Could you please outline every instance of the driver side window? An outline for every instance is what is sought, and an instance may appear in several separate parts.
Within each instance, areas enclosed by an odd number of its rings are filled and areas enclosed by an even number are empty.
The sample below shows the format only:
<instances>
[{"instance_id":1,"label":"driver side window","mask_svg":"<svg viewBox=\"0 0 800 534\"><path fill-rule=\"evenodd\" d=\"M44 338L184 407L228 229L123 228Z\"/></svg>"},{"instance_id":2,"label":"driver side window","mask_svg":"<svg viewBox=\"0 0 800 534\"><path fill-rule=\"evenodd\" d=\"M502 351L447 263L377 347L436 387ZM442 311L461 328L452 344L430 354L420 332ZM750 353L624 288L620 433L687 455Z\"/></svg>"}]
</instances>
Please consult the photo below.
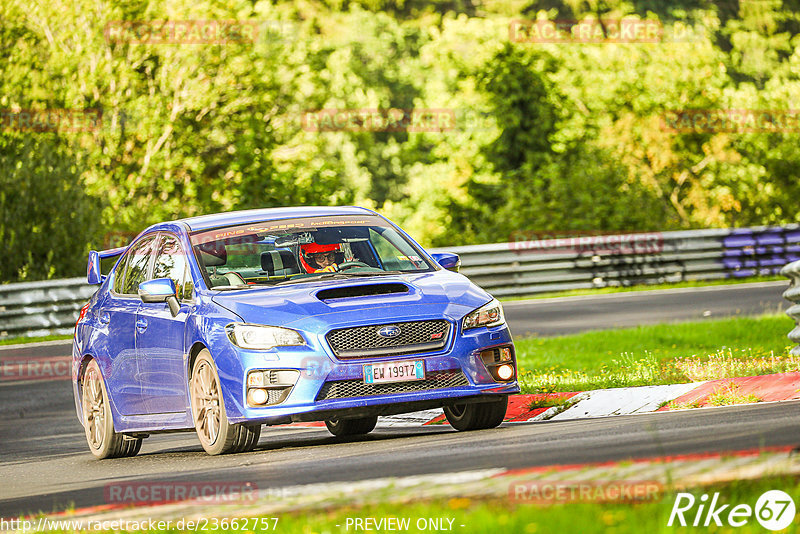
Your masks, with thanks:
<instances>
[{"instance_id":1,"label":"driver side window","mask_svg":"<svg viewBox=\"0 0 800 534\"><path fill-rule=\"evenodd\" d=\"M187 266L186 257L179 242L174 236L168 235L163 235L158 248L159 252L155 262L152 279L164 278L168 278L172 279L177 290L177 299L183 300L192 298L192 291L187 291L188 285L184 282L190 279L187 273Z\"/></svg>"},{"instance_id":2,"label":"driver side window","mask_svg":"<svg viewBox=\"0 0 800 534\"><path fill-rule=\"evenodd\" d=\"M145 238L134 246L126 255L126 257L120 265L124 270L124 274L119 281L119 284L115 284L115 289L118 293L128 295L138 295L138 285L146 280L149 263L152 256L152 246L154 242L154 236L150 236Z\"/></svg>"}]
</instances>

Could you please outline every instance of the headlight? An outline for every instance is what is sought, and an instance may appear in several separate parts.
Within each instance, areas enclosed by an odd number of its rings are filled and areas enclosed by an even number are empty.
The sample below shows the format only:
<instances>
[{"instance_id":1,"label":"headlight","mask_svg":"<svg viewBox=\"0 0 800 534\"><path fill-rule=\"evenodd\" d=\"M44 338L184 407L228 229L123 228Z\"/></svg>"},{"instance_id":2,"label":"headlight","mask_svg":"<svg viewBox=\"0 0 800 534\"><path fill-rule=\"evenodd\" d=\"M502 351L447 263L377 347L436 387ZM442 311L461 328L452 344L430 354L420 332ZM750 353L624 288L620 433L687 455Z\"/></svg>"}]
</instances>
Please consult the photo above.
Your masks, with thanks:
<instances>
[{"instance_id":1,"label":"headlight","mask_svg":"<svg viewBox=\"0 0 800 534\"><path fill-rule=\"evenodd\" d=\"M502 307L499 301L494 299L480 308L466 315L463 321L463 330L479 327L490 327L505 324L505 321Z\"/></svg>"},{"instance_id":2,"label":"headlight","mask_svg":"<svg viewBox=\"0 0 800 534\"><path fill-rule=\"evenodd\" d=\"M226 327L227 333L229 338L233 344L241 348L247 349L264 350L280 346L295 346L304 345L305 341L298 331L280 327L238 323L233 323Z\"/></svg>"}]
</instances>

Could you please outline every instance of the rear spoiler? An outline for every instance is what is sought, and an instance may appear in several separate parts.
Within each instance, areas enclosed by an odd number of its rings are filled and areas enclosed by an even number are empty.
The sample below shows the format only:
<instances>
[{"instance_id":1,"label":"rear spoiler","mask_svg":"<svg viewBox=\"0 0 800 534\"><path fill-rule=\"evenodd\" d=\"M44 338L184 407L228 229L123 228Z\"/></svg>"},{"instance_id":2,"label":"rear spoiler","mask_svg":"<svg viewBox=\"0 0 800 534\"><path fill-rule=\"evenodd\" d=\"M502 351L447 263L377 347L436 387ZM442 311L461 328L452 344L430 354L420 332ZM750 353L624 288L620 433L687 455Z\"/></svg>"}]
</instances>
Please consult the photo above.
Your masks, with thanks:
<instances>
[{"instance_id":1,"label":"rear spoiler","mask_svg":"<svg viewBox=\"0 0 800 534\"><path fill-rule=\"evenodd\" d=\"M90 251L89 253L87 269L87 280L90 285L95 285L100 284L105 280L106 276L101 273L100 267L100 263L102 259L112 258L120 255L127 251L128 246L100 251Z\"/></svg>"}]
</instances>

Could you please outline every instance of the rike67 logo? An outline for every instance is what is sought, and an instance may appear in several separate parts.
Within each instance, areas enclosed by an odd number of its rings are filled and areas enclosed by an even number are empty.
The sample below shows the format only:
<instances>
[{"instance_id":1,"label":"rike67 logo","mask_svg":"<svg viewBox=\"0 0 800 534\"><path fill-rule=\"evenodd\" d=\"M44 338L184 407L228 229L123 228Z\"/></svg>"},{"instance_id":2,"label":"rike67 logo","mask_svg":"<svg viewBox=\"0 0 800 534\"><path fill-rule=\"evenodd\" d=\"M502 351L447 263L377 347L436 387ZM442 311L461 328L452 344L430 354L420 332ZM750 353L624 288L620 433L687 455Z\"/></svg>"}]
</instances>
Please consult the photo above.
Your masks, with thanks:
<instances>
[{"instance_id":1,"label":"rike67 logo","mask_svg":"<svg viewBox=\"0 0 800 534\"><path fill-rule=\"evenodd\" d=\"M791 496L780 490L770 490L762 494L757 500L753 508L748 504L721 504L720 495L717 491L711 496L704 494L698 498L689 493L678 493L667 523L668 527L681 526L708 527L712 525L720 527L727 524L732 527L741 527L746 525L754 518L763 527L769 530L778 531L785 529L793 522L796 514L795 504Z\"/></svg>"}]
</instances>

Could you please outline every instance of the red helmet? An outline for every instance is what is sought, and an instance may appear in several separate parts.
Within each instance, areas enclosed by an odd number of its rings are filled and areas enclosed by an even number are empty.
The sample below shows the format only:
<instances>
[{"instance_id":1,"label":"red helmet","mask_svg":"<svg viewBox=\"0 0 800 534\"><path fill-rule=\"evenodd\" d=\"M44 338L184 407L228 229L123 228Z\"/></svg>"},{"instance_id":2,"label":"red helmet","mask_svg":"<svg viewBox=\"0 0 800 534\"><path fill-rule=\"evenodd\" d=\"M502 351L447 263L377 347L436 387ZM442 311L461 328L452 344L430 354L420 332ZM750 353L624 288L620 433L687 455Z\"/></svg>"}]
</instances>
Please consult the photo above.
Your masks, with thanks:
<instances>
[{"instance_id":1,"label":"red helmet","mask_svg":"<svg viewBox=\"0 0 800 534\"><path fill-rule=\"evenodd\" d=\"M305 270L310 273L314 272L320 267L313 266L308 263L310 259L307 255L311 254L315 254L327 252L341 252L340 244L336 243L327 245L314 243L309 243L301 245L301 253L300 262ZM312 261L315 265L316 261Z\"/></svg>"}]
</instances>

